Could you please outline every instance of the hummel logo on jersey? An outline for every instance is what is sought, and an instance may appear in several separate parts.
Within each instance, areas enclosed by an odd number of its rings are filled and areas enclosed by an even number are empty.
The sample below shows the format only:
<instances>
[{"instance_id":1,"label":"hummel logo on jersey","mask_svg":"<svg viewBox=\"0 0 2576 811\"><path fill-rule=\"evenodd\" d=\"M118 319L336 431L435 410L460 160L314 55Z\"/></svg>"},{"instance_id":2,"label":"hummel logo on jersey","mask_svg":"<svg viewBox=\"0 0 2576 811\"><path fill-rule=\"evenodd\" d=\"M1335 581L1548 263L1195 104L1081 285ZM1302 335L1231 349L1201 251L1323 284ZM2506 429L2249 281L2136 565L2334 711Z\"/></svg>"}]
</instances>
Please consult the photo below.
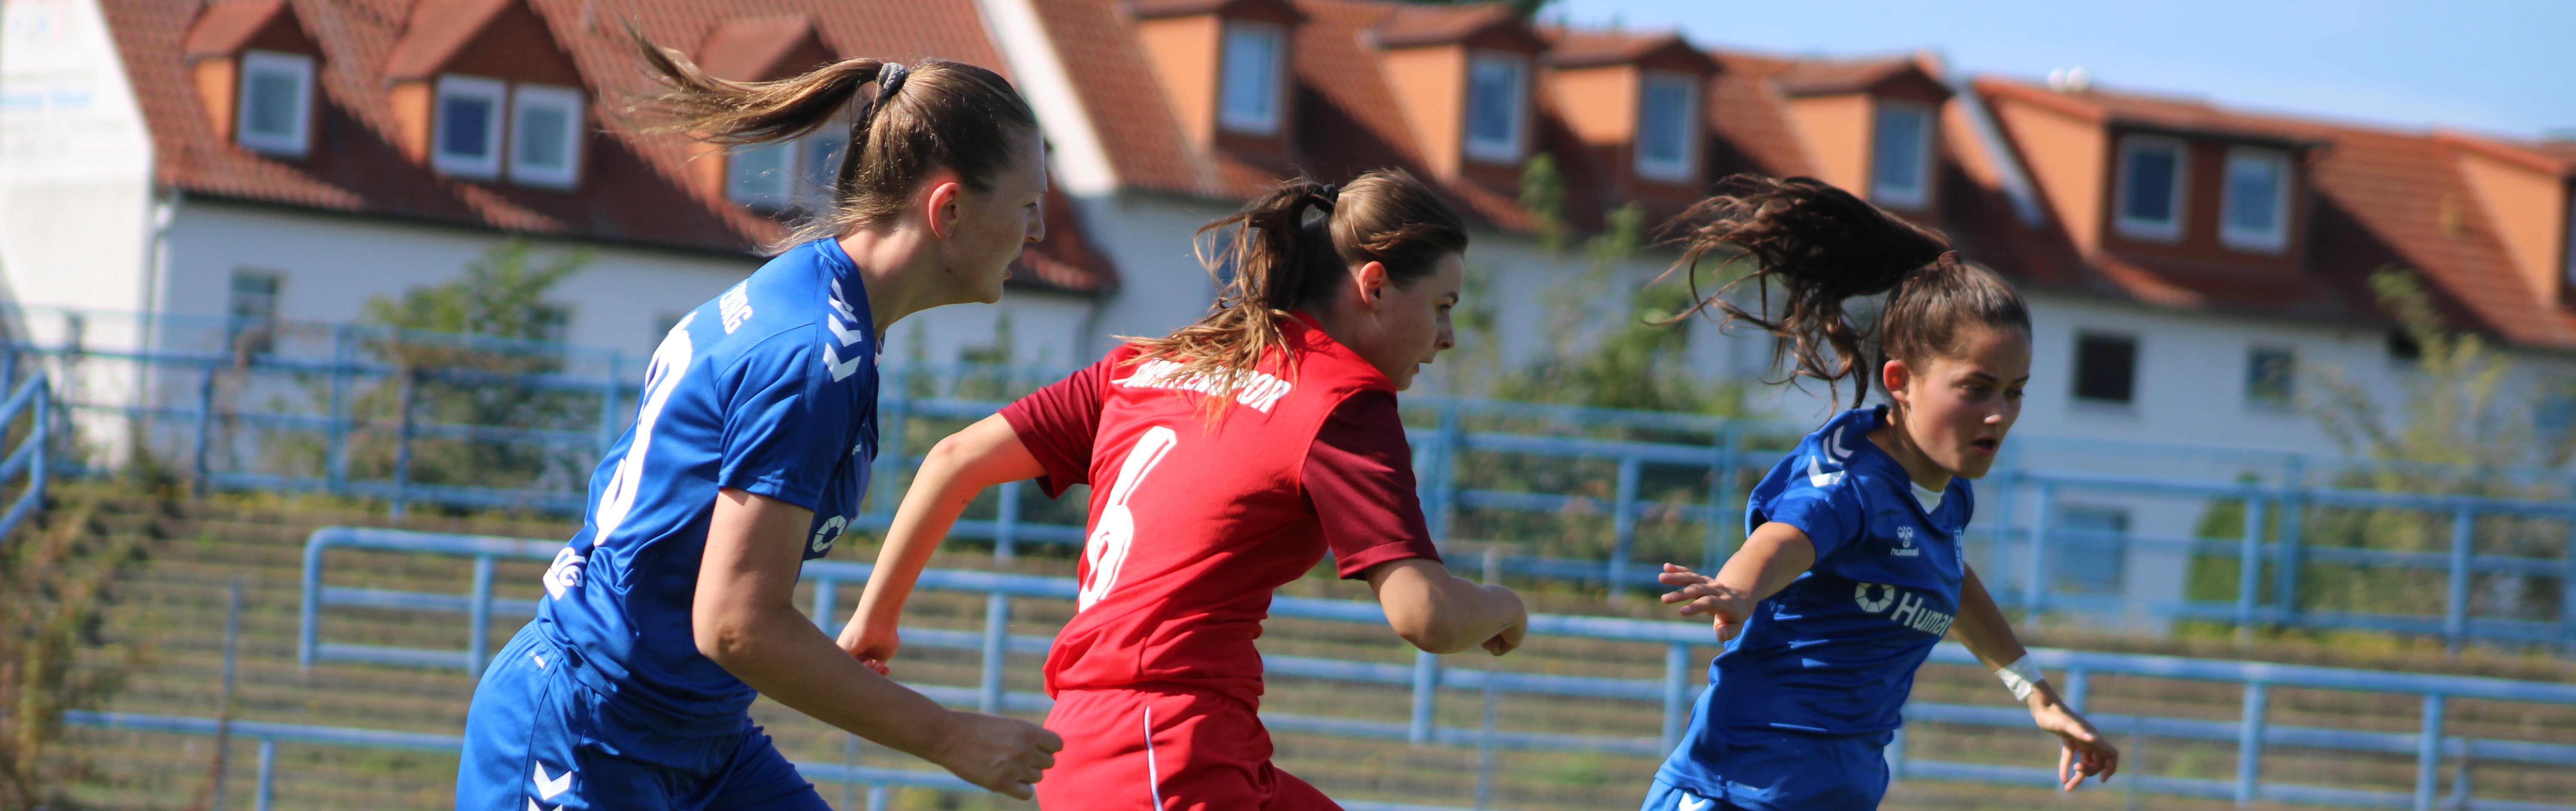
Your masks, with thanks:
<instances>
[{"instance_id":1,"label":"hummel logo on jersey","mask_svg":"<svg viewBox=\"0 0 2576 811\"><path fill-rule=\"evenodd\" d=\"M1919 556L1922 550L1914 544L1915 529L1911 526L1899 526L1897 530L1898 538L1896 547L1890 553L1895 556Z\"/></svg>"},{"instance_id":2,"label":"hummel logo on jersey","mask_svg":"<svg viewBox=\"0 0 2576 811\"><path fill-rule=\"evenodd\" d=\"M560 550L542 579L543 584L553 599L561 601L567 591L580 585L581 571L587 559L568 547Z\"/></svg>"},{"instance_id":3,"label":"hummel logo on jersey","mask_svg":"<svg viewBox=\"0 0 2576 811\"><path fill-rule=\"evenodd\" d=\"M1685 793L1676 807L1676 811L1706 811L1713 803L1712 799L1696 797Z\"/></svg>"},{"instance_id":4,"label":"hummel logo on jersey","mask_svg":"<svg viewBox=\"0 0 2576 811\"><path fill-rule=\"evenodd\" d=\"M718 301L723 326L727 334L733 333L754 314L747 295L747 280L738 284L720 296Z\"/></svg>"},{"instance_id":5,"label":"hummel logo on jersey","mask_svg":"<svg viewBox=\"0 0 2576 811\"><path fill-rule=\"evenodd\" d=\"M1898 624L1935 637L1943 636L1954 620L1954 615L1933 610L1922 596L1888 584L1860 583L1855 587L1855 602L1864 612L1875 614L1888 611L1892 604L1895 608L1887 616Z\"/></svg>"},{"instance_id":6,"label":"hummel logo on jersey","mask_svg":"<svg viewBox=\"0 0 2576 811\"><path fill-rule=\"evenodd\" d=\"M569 790L573 777L573 771L569 768L559 776L549 777L542 763L535 763L535 773L536 787L540 798L550 800Z\"/></svg>"}]
</instances>

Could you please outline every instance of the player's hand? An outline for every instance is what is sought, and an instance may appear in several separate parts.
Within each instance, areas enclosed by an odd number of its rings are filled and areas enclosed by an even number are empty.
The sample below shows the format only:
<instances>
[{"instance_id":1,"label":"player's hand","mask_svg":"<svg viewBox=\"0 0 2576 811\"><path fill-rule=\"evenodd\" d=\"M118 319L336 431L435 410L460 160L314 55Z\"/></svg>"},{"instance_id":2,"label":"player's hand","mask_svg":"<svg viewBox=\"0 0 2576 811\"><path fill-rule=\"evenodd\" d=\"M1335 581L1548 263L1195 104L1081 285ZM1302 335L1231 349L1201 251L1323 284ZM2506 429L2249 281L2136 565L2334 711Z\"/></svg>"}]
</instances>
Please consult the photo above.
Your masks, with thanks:
<instances>
[{"instance_id":1,"label":"player's hand","mask_svg":"<svg viewBox=\"0 0 2576 811\"><path fill-rule=\"evenodd\" d=\"M863 664L880 675L890 675L889 663L900 647L899 633L891 624L881 628L868 628L858 621L845 624L837 641L839 646Z\"/></svg>"},{"instance_id":2,"label":"player's hand","mask_svg":"<svg viewBox=\"0 0 2576 811\"><path fill-rule=\"evenodd\" d=\"M927 758L970 783L1021 800L1033 799L1033 785L1055 761L1053 753L1063 749L1062 737L1039 726L1016 719L959 711L949 713Z\"/></svg>"},{"instance_id":3,"label":"player's hand","mask_svg":"<svg viewBox=\"0 0 2576 811\"><path fill-rule=\"evenodd\" d=\"M1667 563L1658 578L1659 582L1681 588L1661 596L1661 601L1667 604L1678 604L1681 615L1707 614L1712 617L1713 632L1720 642L1730 641L1740 633L1756 602L1736 589L1718 584L1713 578L1693 572L1685 567Z\"/></svg>"},{"instance_id":4,"label":"player's hand","mask_svg":"<svg viewBox=\"0 0 2576 811\"><path fill-rule=\"evenodd\" d=\"M1487 585L1487 590L1500 593L1500 598L1505 599L1512 614L1512 621L1494 636L1481 643L1481 647L1493 656L1502 656L1519 647L1527 632L1528 620L1526 607L1516 592L1498 585Z\"/></svg>"},{"instance_id":5,"label":"player's hand","mask_svg":"<svg viewBox=\"0 0 2576 811\"><path fill-rule=\"evenodd\" d=\"M2073 791L2087 776L2098 776L2098 782L2106 783L2118 767L2120 753L2093 725L2061 703L2051 693L2044 698L2035 694L2031 707L2035 724L2041 729L2056 735L2061 739L2060 783L2063 791Z\"/></svg>"}]
</instances>

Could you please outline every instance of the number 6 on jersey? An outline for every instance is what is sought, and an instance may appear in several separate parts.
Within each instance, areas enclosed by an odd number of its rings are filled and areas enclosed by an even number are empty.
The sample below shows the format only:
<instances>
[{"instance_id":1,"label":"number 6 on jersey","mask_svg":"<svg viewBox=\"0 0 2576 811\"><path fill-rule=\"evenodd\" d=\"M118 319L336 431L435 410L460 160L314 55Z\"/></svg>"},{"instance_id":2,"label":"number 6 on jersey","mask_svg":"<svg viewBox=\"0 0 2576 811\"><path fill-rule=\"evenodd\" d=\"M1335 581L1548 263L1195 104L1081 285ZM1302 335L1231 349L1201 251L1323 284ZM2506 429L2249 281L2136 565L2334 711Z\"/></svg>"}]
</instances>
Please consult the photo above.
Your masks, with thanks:
<instances>
[{"instance_id":1,"label":"number 6 on jersey","mask_svg":"<svg viewBox=\"0 0 2576 811\"><path fill-rule=\"evenodd\" d=\"M1077 594L1077 611L1089 609L1114 586L1118 573L1132 546L1136 529L1128 503L1146 475L1164 458L1177 441L1177 433L1168 427L1154 426L1139 438L1126 457L1092 531L1086 541L1084 552L1088 575Z\"/></svg>"}]
</instances>

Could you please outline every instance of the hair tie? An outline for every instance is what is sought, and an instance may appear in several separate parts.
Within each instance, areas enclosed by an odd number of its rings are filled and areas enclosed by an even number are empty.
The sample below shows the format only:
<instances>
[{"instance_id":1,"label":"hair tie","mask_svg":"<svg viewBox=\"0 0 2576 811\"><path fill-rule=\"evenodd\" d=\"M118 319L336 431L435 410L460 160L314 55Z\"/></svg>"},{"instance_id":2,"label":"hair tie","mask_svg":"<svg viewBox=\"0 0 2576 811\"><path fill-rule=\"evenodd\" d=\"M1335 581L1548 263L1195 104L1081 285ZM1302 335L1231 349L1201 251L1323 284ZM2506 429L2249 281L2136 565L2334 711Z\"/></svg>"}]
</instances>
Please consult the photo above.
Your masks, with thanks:
<instances>
[{"instance_id":1,"label":"hair tie","mask_svg":"<svg viewBox=\"0 0 2576 811\"><path fill-rule=\"evenodd\" d=\"M893 95L897 92L908 76L909 72L905 65L895 62L889 62L882 65L877 79L879 90L871 107L882 108Z\"/></svg>"},{"instance_id":2,"label":"hair tie","mask_svg":"<svg viewBox=\"0 0 2576 811\"><path fill-rule=\"evenodd\" d=\"M1327 183L1322 185L1322 189L1317 193L1328 202L1337 202L1340 187L1336 184Z\"/></svg>"}]
</instances>

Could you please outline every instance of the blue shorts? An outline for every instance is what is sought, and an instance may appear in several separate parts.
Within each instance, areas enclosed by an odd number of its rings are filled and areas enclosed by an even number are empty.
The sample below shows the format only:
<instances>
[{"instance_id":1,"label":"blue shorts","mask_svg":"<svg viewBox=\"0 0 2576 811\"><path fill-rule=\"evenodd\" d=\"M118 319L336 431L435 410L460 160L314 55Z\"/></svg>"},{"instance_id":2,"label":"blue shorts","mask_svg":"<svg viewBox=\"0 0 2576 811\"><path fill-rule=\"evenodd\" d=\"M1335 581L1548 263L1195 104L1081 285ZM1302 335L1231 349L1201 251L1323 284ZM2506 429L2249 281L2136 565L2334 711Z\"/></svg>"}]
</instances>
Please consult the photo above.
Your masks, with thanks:
<instances>
[{"instance_id":1,"label":"blue shorts","mask_svg":"<svg viewBox=\"0 0 2576 811\"><path fill-rule=\"evenodd\" d=\"M813 788L775 748L770 738L745 715L738 723L696 724L684 734L674 734L668 720L612 703L611 697L586 685L570 671L580 666L530 622L492 661L477 688L469 712L456 793L457 811L570 811L578 809L705 811L746 808L830 811Z\"/></svg>"},{"instance_id":2,"label":"blue shorts","mask_svg":"<svg viewBox=\"0 0 2576 811\"><path fill-rule=\"evenodd\" d=\"M1892 735L1820 736L1782 732L1730 731L1709 741L1685 742L1675 759L1696 754L1697 760L1683 767L1669 761L1659 772L1641 811L1866 811L1877 808L1888 786L1889 774L1883 752ZM1704 777L1686 778L1676 772L1700 772Z\"/></svg>"}]
</instances>

